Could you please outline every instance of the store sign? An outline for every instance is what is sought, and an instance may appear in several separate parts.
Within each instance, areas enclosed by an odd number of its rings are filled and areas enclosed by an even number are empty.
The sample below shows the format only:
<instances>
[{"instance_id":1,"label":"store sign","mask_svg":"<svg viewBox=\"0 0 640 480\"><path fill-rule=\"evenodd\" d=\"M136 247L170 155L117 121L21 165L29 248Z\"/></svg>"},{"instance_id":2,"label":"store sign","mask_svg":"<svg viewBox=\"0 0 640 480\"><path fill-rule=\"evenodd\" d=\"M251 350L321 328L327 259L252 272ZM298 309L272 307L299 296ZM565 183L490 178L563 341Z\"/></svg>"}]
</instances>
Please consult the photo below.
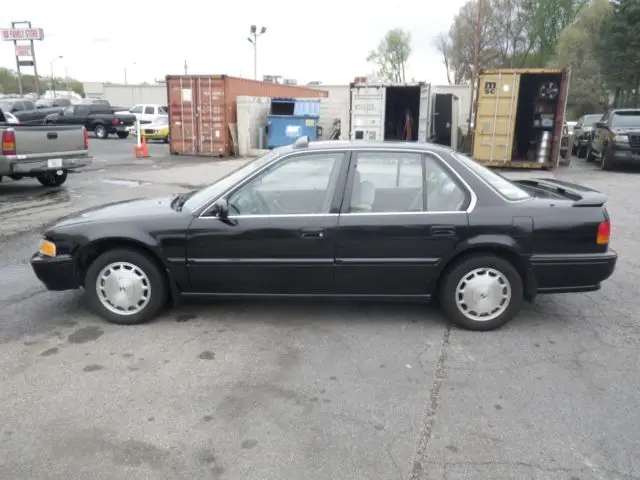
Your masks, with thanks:
<instances>
[{"instance_id":1,"label":"store sign","mask_svg":"<svg viewBox=\"0 0 640 480\"><path fill-rule=\"evenodd\" d=\"M32 55L31 45L29 44L16 44L15 47L15 55L18 57L31 57Z\"/></svg>"},{"instance_id":2,"label":"store sign","mask_svg":"<svg viewBox=\"0 0 640 480\"><path fill-rule=\"evenodd\" d=\"M12 28L10 29L0 29L0 38L4 41L36 40L43 40L44 36L43 28Z\"/></svg>"}]
</instances>

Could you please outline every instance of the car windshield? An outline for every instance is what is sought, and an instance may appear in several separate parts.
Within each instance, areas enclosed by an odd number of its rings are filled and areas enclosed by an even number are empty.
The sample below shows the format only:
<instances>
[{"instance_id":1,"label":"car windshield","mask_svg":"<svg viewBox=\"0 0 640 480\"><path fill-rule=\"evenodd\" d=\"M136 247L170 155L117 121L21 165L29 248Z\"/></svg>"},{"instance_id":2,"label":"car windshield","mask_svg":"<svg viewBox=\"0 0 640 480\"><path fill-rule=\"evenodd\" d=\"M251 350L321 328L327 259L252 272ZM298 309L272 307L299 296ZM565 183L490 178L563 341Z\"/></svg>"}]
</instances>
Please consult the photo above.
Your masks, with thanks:
<instances>
[{"instance_id":1,"label":"car windshield","mask_svg":"<svg viewBox=\"0 0 640 480\"><path fill-rule=\"evenodd\" d=\"M13 102L0 100L0 109L2 109L4 111L8 112L11 110L12 106L12 103Z\"/></svg>"},{"instance_id":2,"label":"car windshield","mask_svg":"<svg viewBox=\"0 0 640 480\"><path fill-rule=\"evenodd\" d=\"M583 120L582 125L585 126L592 126L603 116L598 114L599 115L586 115Z\"/></svg>"},{"instance_id":3,"label":"car windshield","mask_svg":"<svg viewBox=\"0 0 640 480\"><path fill-rule=\"evenodd\" d=\"M612 127L640 127L640 110L636 111L616 112L613 116L611 123Z\"/></svg>"},{"instance_id":4,"label":"car windshield","mask_svg":"<svg viewBox=\"0 0 640 480\"><path fill-rule=\"evenodd\" d=\"M530 194L503 176L478 163L466 156L456 152L453 155L465 166L488 184L502 196L509 200L514 201L523 200L532 198Z\"/></svg>"},{"instance_id":5,"label":"car windshield","mask_svg":"<svg viewBox=\"0 0 640 480\"><path fill-rule=\"evenodd\" d=\"M217 181L213 184L196 191L186 200L183 206L183 210L190 212L194 211L210 200L214 199L247 176L259 169L265 165L278 155L274 150L269 152L249 163L243 166Z\"/></svg>"}]
</instances>

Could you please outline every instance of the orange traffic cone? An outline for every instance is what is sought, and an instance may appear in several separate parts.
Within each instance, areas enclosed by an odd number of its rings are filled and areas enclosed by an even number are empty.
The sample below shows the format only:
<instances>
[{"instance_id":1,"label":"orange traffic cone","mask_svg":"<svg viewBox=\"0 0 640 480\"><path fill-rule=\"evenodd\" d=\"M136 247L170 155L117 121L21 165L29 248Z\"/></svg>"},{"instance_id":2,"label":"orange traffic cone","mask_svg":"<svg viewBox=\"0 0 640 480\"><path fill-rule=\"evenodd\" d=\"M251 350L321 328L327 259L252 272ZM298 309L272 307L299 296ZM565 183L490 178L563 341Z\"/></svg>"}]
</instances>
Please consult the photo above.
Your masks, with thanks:
<instances>
[{"instance_id":1,"label":"orange traffic cone","mask_svg":"<svg viewBox=\"0 0 640 480\"><path fill-rule=\"evenodd\" d=\"M143 136L141 139L141 143L140 144L136 144L134 148L135 158L148 158L150 157L146 140Z\"/></svg>"}]
</instances>

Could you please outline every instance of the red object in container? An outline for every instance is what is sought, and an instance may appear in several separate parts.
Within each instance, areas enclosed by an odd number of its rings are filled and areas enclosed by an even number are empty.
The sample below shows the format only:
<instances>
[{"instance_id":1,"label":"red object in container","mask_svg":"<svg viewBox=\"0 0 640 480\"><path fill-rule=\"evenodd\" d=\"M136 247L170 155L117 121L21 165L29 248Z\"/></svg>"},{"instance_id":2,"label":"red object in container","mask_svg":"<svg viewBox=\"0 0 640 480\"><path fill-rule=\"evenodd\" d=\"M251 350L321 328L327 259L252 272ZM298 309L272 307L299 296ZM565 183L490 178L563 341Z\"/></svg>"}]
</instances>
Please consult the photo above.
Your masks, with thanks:
<instances>
[{"instance_id":1,"label":"red object in container","mask_svg":"<svg viewBox=\"0 0 640 480\"><path fill-rule=\"evenodd\" d=\"M170 154L213 156L220 157L230 155L233 149L233 144L229 131L229 124L237 123L237 96L307 98L328 98L328 92L322 90L264 82L222 75L172 75L166 76L170 131Z\"/></svg>"}]
</instances>

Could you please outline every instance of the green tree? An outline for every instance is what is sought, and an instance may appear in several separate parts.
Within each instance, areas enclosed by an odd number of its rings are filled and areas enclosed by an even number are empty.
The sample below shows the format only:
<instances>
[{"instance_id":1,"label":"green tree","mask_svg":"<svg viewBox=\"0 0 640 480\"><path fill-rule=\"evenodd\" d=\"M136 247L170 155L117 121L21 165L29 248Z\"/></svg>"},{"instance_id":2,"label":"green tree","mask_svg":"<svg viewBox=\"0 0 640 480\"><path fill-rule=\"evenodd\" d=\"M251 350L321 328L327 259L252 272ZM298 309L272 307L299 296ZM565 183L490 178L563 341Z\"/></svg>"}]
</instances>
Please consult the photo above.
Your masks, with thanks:
<instances>
[{"instance_id":1,"label":"green tree","mask_svg":"<svg viewBox=\"0 0 640 480\"><path fill-rule=\"evenodd\" d=\"M581 9L578 14L575 22L564 28L559 36L555 61L557 65L564 66L568 65L572 68L568 102L576 116L604 111L609 107L609 93L605 76L596 53L597 45L597 36L593 34L600 31L613 13L613 7L609 0L593 0L593 2Z\"/></svg>"},{"instance_id":2,"label":"green tree","mask_svg":"<svg viewBox=\"0 0 640 480\"><path fill-rule=\"evenodd\" d=\"M17 73L9 69L0 67L0 93L11 94L15 94L19 93L19 86ZM84 91L82 82L72 78L58 78L56 77L54 81L56 90L66 90L68 81L69 88L80 95L84 96ZM29 93L36 92L36 84L34 75L26 74L22 74L21 78L22 82L23 93ZM51 88L51 77L40 77L40 89L41 93Z\"/></svg>"},{"instance_id":3,"label":"green tree","mask_svg":"<svg viewBox=\"0 0 640 480\"><path fill-rule=\"evenodd\" d=\"M609 88L615 92L613 106L623 106L627 102L636 107L640 106L640 0L620 0L613 3L613 13L602 25L597 46L597 56L601 66L606 75Z\"/></svg>"},{"instance_id":4,"label":"green tree","mask_svg":"<svg viewBox=\"0 0 640 480\"><path fill-rule=\"evenodd\" d=\"M391 82L406 82L406 66L412 51L411 46L411 37L410 33L399 28L388 31L380 42L376 50L371 51L367 57L367 61L376 65L376 73L380 80Z\"/></svg>"}]
</instances>

